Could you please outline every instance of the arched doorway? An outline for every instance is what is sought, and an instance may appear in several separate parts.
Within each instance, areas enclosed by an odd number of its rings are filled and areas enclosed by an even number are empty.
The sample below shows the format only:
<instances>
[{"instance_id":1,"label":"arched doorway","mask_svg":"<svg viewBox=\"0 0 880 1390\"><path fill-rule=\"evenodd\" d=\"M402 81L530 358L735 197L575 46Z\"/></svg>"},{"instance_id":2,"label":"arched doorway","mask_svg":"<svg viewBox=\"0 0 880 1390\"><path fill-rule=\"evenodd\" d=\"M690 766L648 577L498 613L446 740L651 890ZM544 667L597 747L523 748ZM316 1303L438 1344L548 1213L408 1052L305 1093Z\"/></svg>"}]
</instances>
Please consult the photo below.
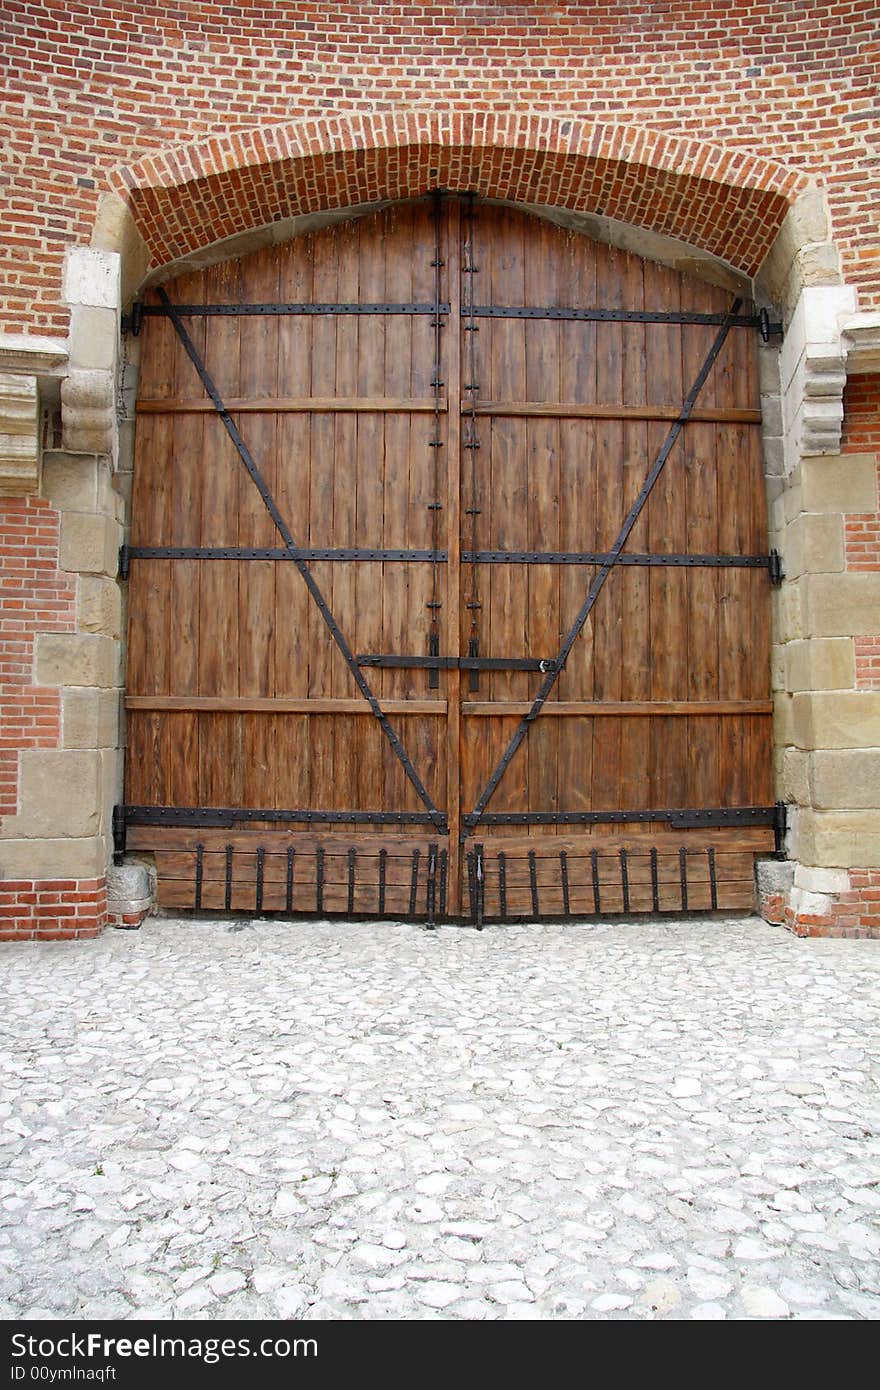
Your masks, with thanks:
<instances>
[{"instance_id":1,"label":"arched doorway","mask_svg":"<svg viewBox=\"0 0 880 1390\"><path fill-rule=\"evenodd\" d=\"M131 540L126 815L129 846L157 854L160 902L174 907L485 919L752 906L754 855L774 847L767 542L753 311L722 290L509 208L440 197L395 206L184 277L150 296L145 314Z\"/></svg>"}]
</instances>

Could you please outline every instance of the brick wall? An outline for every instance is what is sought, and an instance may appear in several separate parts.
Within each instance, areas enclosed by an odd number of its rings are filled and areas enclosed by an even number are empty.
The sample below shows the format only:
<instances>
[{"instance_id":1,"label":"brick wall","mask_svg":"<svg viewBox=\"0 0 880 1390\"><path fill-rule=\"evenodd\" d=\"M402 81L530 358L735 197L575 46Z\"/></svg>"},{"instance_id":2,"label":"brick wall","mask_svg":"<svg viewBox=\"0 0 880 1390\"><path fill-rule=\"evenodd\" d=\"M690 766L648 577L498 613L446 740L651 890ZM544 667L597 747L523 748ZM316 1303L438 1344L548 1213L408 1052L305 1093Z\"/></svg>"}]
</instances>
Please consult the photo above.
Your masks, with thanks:
<instances>
[{"instance_id":1,"label":"brick wall","mask_svg":"<svg viewBox=\"0 0 880 1390\"><path fill-rule=\"evenodd\" d=\"M59 514L45 500L32 497L0 499L0 816L17 812L19 751L30 748L58 748L61 731L61 690L57 687L43 687L33 684L35 639L39 632L72 632L76 625L76 580L70 575L61 573L58 566Z\"/></svg>"},{"instance_id":2,"label":"brick wall","mask_svg":"<svg viewBox=\"0 0 880 1390\"><path fill-rule=\"evenodd\" d=\"M107 923L107 896L104 878L87 880L0 880L0 941L25 940L63 940L84 939L97 936Z\"/></svg>"},{"instance_id":3,"label":"brick wall","mask_svg":"<svg viewBox=\"0 0 880 1390\"><path fill-rule=\"evenodd\" d=\"M9 134L0 186L0 212L5 232L0 281L4 286L0 330L65 333L68 315L59 301L60 263L66 246L89 241L98 196L111 170L163 148L212 134L334 112L375 112L442 105L463 111L578 116L713 141L737 153L782 161L826 186L846 278L861 289L863 308L880 302L880 238L876 215L880 170L871 148L879 51L876 0L794 0L783 6L762 2L631 0L594 4L395 3L216 6L5 0L0 61L4 70L0 115Z\"/></svg>"}]
</instances>

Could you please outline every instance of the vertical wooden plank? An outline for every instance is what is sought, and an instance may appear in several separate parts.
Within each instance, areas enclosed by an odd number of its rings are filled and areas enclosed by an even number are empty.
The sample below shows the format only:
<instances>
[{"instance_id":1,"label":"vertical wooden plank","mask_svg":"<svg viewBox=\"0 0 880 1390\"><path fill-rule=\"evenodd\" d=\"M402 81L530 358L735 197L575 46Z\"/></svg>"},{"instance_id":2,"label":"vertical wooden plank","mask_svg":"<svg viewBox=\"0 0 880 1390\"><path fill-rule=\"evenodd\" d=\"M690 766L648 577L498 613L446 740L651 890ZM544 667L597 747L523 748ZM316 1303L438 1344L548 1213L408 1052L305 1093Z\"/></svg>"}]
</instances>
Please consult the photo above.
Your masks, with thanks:
<instances>
[{"instance_id":1,"label":"vertical wooden plank","mask_svg":"<svg viewBox=\"0 0 880 1390\"><path fill-rule=\"evenodd\" d=\"M179 546L199 546L204 484L204 419L200 414L174 416L173 423L173 456L171 462L173 500L168 544ZM169 561L170 600L169 621L169 693L183 695L199 692L200 566L198 561ZM170 805L196 807L199 803L198 770L198 718L193 714L181 713L174 718L174 738L168 761L168 782ZM176 398L201 394L201 388L187 354L175 334L174 389ZM204 303L204 273L180 278L173 287L174 298L186 303ZM204 354L206 319L190 319L186 326L198 354Z\"/></svg>"},{"instance_id":2,"label":"vertical wooden plank","mask_svg":"<svg viewBox=\"0 0 880 1390\"><path fill-rule=\"evenodd\" d=\"M682 444L686 491L687 550L692 553L717 553L719 532L716 445L717 425L694 423L685 427ZM718 699L718 611L719 571L711 569L695 569L684 574L687 591L687 658L689 679L688 698L694 700ZM687 768L686 805L698 807L719 806L719 718L703 717L686 720ZM700 370L717 330L685 325L682 330L683 381L687 390ZM682 283L682 309L708 312L718 308L722 294L708 286L684 279ZM714 373L709 376L700 398L700 405L716 405L716 385Z\"/></svg>"},{"instance_id":3,"label":"vertical wooden plank","mask_svg":"<svg viewBox=\"0 0 880 1390\"><path fill-rule=\"evenodd\" d=\"M445 542L448 554L446 577L443 633L450 652L457 652L461 625L462 584L461 559L461 362L462 342L461 307L461 224L459 199L450 199L446 206L444 235L445 285L451 307L443 342L443 372L449 405L447 420L445 459ZM462 766L461 672L451 669L446 678L447 715L445 732L446 804L449 829L447 890L449 913L455 915L461 910L461 856Z\"/></svg>"},{"instance_id":4,"label":"vertical wooden plank","mask_svg":"<svg viewBox=\"0 0 880 1390\"><path fill-rule=\"evenodd\" d=\"M248 560L239 564L239 694L265 697L275 692L275 562ZM242 397L253 400L278 396L277 376L279 321L276 317L244 317L240 324L240 389ZM244 805L269 808L276 805L275 769L276 759L271 716L264 714L242 715ZM242 467L239 474L238 537L241 546L278 546L283 542L254 483ZM239 428L273 497L277 486L277 447L278 417L272 414L251 414L238 418ZM277 302L279 289L278 253L271 248L242 260L242 293L246 303Z\"/></svg>"},{"instance_id":5,"label":"vertical wooden plank","mask_svg":"<svg viewBox=\"0 0 880 1390\"><path fill-rule=\"evenodd\" d=\"M291 562L276 565L275 586L275 649L274 653L275 695L305 696L309 693L310 633L309 612L311 601L304 581ZM298 544L308 543L311 487L311 425L308 413L282 415L277 426L276 501ZM276 765L275 784L277 805L291 809L310 806L310 760L309 717L302 715L275 716L273 726ZM279 321L277 384L280 392L295 397L308 397L311 387L312 318L287 317ZM312 239L301 236L280 249L279 297L287 302L312 302Z\"/></svg>"},{"instance_id":6,"label":"vertical wooden plank","mask_svg":"<svg viewBox=\"0 0 880 1390\"><path fill-rule=\"evenodd\" d=\"M619 421L601 420L596 428L596 545L602 551L608 551L616 538L625 514L621 504L623 489L623 426ZM620 570L609 576L593 610L594 672L594 699L615 701L621 698L622 661L621 634L623 618ZM622 728L620 719L604 717L593 722L592 805L598 810L618 808ZM623 331L620 323L608 322L597 326L597 363L596 398L600 404L617 404L623 397ZM597 301L602 308L622 308L625 254L611 247L597 246ZM597 839L609 832L602 825L593 828Z\"/></svg>"},{"instance_id":7,"label":"vertical wooden plank","mask_svg":"<svg viewBox=\"0 0 880 1390\"><path fill-rule=\"evenodd\" d=\"M718 539L720 552L734 555L748 552L751 520L751 493L746 447L749 427L721 424L716 427L718 517L719 521ZM749 650L750 618L748 607L749 573L741 569L729 568L719 570L718 666L720 699L747 698L750 686L749 668L753 658ZM722 805L736 806L748 803L749 727L745 718L722 718L719 745L719 787ZM716 402L719 406L734 406L738 399L738 339L743 330L732 329L714 370Z\"/></svg>"},{"instance_id":8,"label":"vertical wooden plank","mask_svg":"<svg viewBox=\"0 0 880 1390\"><path fill-rule=\"evenodd\" d=\"M527 427L525 420L500 416L477 421L481 448L476 457L489 480L479 527L486 548L506 550L526 549L529 545ZM525 304L525 252L530 221L520 215L488 207L480 210L479 293L495 304ZM520 564L483 566L478 578L484 607L481 617L485 634L484 653L499 656L526 655L528 640L528 570ZM476 398L515 403L527 399L526 370L526 323L521 320L479 320L477 381L479 388ZM528 756L524 749L513 759L494 796L490 807L495 812L521 811L527 808ZM481 673L481 685L497 700L529 698L529 675L512 672ZM497 763L511 734L505 721L487 720L482 735L488 746L491 764ZM499 826L492 833L502 838L516 832L516 827ZM470 404L472 394L464 392L464 404Z\"/></svg>"},{"instance_id":9,"label":"vertical wooden plank","mask_svg":"<svg viewBox=\"0 0 880 1390\"><path fill-rule=\"evenodd\" d=\"M329 548L337 544L334 525L334 466L335 426L333 416L316 412L311 415L311 427L309 545ZM333 716L315 716L310 719L311 771L310 805L322 808L336 808L342 805L336 794ZM326 398L335 394L337 319L316 317L312 321L311 395ZM310 602L308 609L309 671L309 696L331 695L335 648L326 626L315 604ZM332 302L338 299L337 229L333 228L313 235L313 294L316 302ZM328 595L332 588L332 562L313 562L310 568L323 594Z\"/></svg>"},{"instance_id":10,"label":"vertical wooden plank","mask_svg":"<svg viewBox=\"0 0 880 1390\"><path fill-rule=\"evenodd\" d=\"M368 486L363 461L365 449L371 452L370 466L375 470L382 454L371 434L376 426L353 414L339 413L333 419L334 457L333 492L333 545L354 547L358 542L357 523L361 485ZM373 294L377 278L374 268L376 260L375 234L362 236L364 223L355 221L340 224L334 231L337 260L337 297L344 302L356 302L361 294L367 299L382 298ZM333 718L333 766L338 805L346 809L367 809L361 798L364 719L339 714ZM364 358L369 356L369 345L376 320L362 320L343 316L336 321L335 350L335 395L356 396L364 384ZM327 596L336 619L352 650L372 650L366 639L374 634L367 621L357 619L356 566L352 561L332 564L332 577ZM334 695L345 696L355 693L351 674L334 647L331 690ZM369 785L365 791L369 805Z\"/></svg>"},{"instance_id":11,"label":"vertical wooden plank","mask_svg":"<svg viewBox=\"0 0 880 1390\"><path fill-rule=\"evenodd\" d=\"M685 583L682 571L669 566L650 570L651 636L651 696L655 699L684 699L687 688L687 616ZM682 552L685 547L683 444L680 435L647 504L649 550L670 553ZM686 731L682 719L662 718L653 721L652 762L652 803L662 807L682 806L686 793ZM683 398L681 329L679 325L651 324L647 340L647 388L649 401L680 406ZM667 311L680 309L680 279L673 272L645 261L645 299L652 309ZM652 463L668 434L668 425L648 426L648 455Z\"/></svg>"},{"instance_id":12,"label":"vertical wooden plank","mask_svg":"<svg viewBox=\"0 0 880 1390\"><path fill-rule=\"evenodd\" d=\"M621 670L621 698L625 700L650 700L650 570L628 565L620 574L622 613ZM622 808L645 809L649 806L650 721L641 717L623 721L621 732L620 794L619 803ZM651 329L637 323L624 326L622 352L623 405L642 405L647 401L646 335ZM625 516L641 491L648 469L648 428L642 423L623 423L623 490L620 513ZM623 266L623 296L626 307L635 311L645 307L643 260L630 255ZM647 550L648 526L644 513L637 523L626 547L627 551ZM635 836L651 828L635 823L627 828Z\"/></svg>"},{"instance_id":13,"label":"vertical wooden plank","mask_svg":"<svg viewBox=\"0 0 880 1390\"><path fill-rule=\"evenodd\" d=\"M596 549L596 435L593 421L564 420L560 422L560 495L564 501L560 511L560 548L571 551ZM562 811L591 810L593 735L592 720L566 718L559 721L559 806ZM561 325L560 392L562 400L579 404L596 402L597 324L583 321ZM565 257L564 279L560 286L560 298L572 307L585 308L597 305L595 242L572 234L566 239L562 253ZM593 621L589 620L577 641L557 685L561 700L593 699ZM568 631L585 599L596 568L564 566L560 575L560 631Z\"/></svg>"},{"instance_id":14,"label":"vertical wooden plank","mask_svg":"<svg viewBox=\"0 0 880 1390\"><path fill-rule=\"evenodd\" d=\"M529 549L559 549L559 476L558 421L547 417L530 419L527 424ZM559 571L556 565L533 565L528 569L528 655L552 659L559 647ZM559 726L556 719L546 718L533 722L526 743L528 767L528 809L555 813L558 801ZM548 319L528 323L526 338L526 392L529 400L555 402L560 401L559 324ZM526 303L555 307L558 303L557 248L563 234L543 219L532 224L525 264ZM555 826L532 826L529 831L536 839L557 834ZM535 691L538 679L530 677L530 697Z\"/></svg>"},{"instance_id":15,"label":"vertical wooden plank","mask_svg":"<svg viewBox=\"0 0 880 1390\"><path fill-rule=\"evenodd\" d=\"M239 695L238 588L238 564L221 561L202 561L201 565L200 596L199 694L210 695ZM237 516L243 465L218 416L212 414L205 418L204 443L205 457L211 459L210 486L203 488L201 522L202 546L237 544ZM242 765L241 722L238 716L206 715L199 716L199 780L201 805L240 805L242 794ZM219 316L206 319L205 338L206 365L222 398L240 395L240 318ZM208 303L242 302L241 263L233 261L217 265L205 272L205 298Z\"/></svg>"}]
</instances>

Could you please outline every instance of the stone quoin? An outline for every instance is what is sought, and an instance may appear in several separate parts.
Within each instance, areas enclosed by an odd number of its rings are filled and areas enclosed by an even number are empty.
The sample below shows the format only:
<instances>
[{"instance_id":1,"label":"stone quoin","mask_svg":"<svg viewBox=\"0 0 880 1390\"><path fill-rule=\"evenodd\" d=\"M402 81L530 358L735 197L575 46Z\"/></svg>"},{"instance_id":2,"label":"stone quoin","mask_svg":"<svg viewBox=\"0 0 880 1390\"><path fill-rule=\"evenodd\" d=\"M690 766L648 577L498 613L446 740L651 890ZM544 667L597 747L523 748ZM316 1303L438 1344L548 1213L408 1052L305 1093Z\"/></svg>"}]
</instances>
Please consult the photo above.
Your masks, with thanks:
<instances>
[{"instance_id":1,"label":"stone quoin","mask_svg":"<svg viewBox=\"0 0 880 1390\"><path fill-rule=\"evenodd\" d=\"M120 546L130 541L140 339L119 326L134 304L203 272L435 192L504 207L745 298L784 328L757 349L768 550L780 553L783 579L772 591L773 800L787 805L784 857L758 862L755 905L766 918L801 935L880 936L880 239L876 158L877 6L864 0L793 6L614 2L596 6L504 3L244 6L231 15L212 6L8 2L4 8L2 115L8 140L0 203L0 940L92 937L108 926L137 927L156 897L155 869L147 857L113 865L113 809L125 800L127 580L120 578Z\"/></svg>"}]
</instances>

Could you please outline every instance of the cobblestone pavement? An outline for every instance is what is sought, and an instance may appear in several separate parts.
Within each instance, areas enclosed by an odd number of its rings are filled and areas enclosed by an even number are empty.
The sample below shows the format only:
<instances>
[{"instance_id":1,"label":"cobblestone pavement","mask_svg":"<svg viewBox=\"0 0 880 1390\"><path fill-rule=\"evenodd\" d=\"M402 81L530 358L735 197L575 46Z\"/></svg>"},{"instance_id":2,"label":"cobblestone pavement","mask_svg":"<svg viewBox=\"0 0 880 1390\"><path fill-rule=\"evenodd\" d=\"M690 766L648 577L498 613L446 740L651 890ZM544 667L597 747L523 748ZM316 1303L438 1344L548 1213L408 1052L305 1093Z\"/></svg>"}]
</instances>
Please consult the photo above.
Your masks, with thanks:
<instances>
[{"instance_id":1,"label":"cobblestone pavement","mask_svg":"<svg viewBox=\"0 0 880 1390\"><path fill-rule=\"evenodd\" d=\"M110 932L95 942L1 947L3 1064L0 1105L0 1314L7 1318L573 1318L876 1317L880 1311L880 1112L876 1055L880 951L872 941L804 941L753 919L426 931L409 925L151 920L139 933Z\"/></svg>"}]
</instances>

